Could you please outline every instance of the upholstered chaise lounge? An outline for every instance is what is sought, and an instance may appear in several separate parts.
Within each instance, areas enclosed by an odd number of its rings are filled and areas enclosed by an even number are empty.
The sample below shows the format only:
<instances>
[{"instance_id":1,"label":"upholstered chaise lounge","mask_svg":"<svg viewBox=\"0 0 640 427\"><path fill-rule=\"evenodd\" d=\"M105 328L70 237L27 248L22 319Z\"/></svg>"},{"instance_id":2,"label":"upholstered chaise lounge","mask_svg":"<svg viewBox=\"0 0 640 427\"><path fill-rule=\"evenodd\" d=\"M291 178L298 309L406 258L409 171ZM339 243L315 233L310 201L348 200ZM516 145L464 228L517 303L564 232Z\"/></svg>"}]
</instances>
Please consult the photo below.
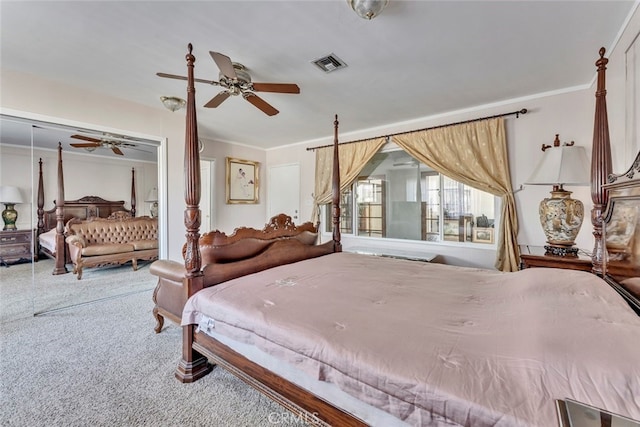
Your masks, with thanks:
<instances>
[{"instance_id":1,"label":"upholstered chaise lounge","mask_svg":"<svg viewBox=\"0 0 640 427\"><path fill-rule=\"evenodd\" d=\"M68 235L67 240L74 273L81 279L83 268L122 264L131 261L133 269L137 271L137 261L158 259L157 218L143 217L135 218L113 219L94 218L87 220L72 219L68 222L66 227Z\"/></svg>"}]
</instances>

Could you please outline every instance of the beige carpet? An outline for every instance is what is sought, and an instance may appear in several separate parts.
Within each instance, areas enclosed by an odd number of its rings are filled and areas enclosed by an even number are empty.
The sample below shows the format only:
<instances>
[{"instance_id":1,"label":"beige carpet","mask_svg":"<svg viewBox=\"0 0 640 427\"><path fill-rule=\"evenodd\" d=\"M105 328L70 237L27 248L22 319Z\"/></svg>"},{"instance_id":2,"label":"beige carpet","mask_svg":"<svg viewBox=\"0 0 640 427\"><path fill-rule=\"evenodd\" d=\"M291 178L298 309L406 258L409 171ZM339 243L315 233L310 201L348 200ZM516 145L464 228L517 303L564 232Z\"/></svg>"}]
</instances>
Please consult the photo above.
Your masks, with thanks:
<instances>
[{"instance_id":1,"label":"beige carpet","mask_svg":"<svg viewBox=\"0 0 640 427\"><path fill-rule=\"evenodd\" d=\"M62 426L204 426L208 427L261 426L300 426L304 424L287 411L222 369L217 368L208 376L192 384L182 384L173 377L180 355L181 329L169 322L161 334L154 334L152 291L155 278L148 273L148 266L132 273L130 267L108 272L97 268L87 272L80 282L71 275L50 276L52 265L42 261L33 265L37 284L33 285L29 276L31 263L0 268L0 307L3 321L0 325L0 426ZM32 315L34 305L27 294L32 285L38 308L52 310L37 316ZM69 295L84 295L68 308Z\"/></svg>"},{"instance_id":2,"label":"beige carpet","mask_svg":"<svg viewBox=\"0 0 640 427\"><path fill-rule=\"evenodd\" d=\"M130 263L120 266L84 269L82 280L78 280L69 267L69 274L53 275L54 261L46 258L34 263L13 264L8 267L0 267L0 324L27 316L38 315L51 311L110 297L153 289L157 279L149 273L150 262L140 262L137 271L133 271Z\"/></svg>"}]
</instances>

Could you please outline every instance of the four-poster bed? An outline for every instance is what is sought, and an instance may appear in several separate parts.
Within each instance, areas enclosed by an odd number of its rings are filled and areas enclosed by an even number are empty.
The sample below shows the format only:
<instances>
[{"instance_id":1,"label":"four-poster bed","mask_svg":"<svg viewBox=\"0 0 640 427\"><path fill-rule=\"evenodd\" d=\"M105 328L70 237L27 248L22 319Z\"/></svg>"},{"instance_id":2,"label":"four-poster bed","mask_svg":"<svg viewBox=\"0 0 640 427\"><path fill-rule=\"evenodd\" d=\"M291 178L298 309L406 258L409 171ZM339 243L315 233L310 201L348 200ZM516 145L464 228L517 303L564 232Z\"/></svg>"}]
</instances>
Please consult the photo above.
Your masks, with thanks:
<instances>
[{"instance_id":1,"label":"four-poster bed","mask_svg":"<svg viewBox=\"0 0 640 427\"><path fill-rule=\"evenodd\" d=\"M53 274L63 274L68 272L66 265L71 263L66 242L65 226L68 221L74 218L83 220L95 217L107 218L114 214L122 217L122 213L131 217L135 217L136 210L135 169L132 169L131 182L131 209L125 209L125 201L109 201L96 196L86 196L76 200L65 200L64 189L64 178L62 154L62 145L58 144L57 187L57 196L54 202L54 208L48 210L44 209L45 200L43 170L43 163L41 158L39 162L39 173L37 193L37 250L55 261Z\"/></svg>"},{"instance_id":2,"label":"four-poster bed","mask_svg":"<svg viewBox=\"0 0 640 427\"><path fill-rule=\"evenodd\" d=\"M295 413L307 424L348 426L375 425L530 425L550 426L557 423L555 400L570 398L635 418L640 418L640 349L637 345L640 320L622 297L599 276L587 272L539 268L510 273L383 258L341 252L339 225L338 122L334 121L333 239L321 245L309 245L286 216L266 225L264 232L281 231L263 240L259 232L237 230L238 239L217 233L200 236L200 177L193 69L195 59L189 44L187 119L185 150L185 222L187 239L183 252L185 265L161 259L152 265L151 272L159 276L155 313L170 313L174 321L182 313L183 337L181 359L175 376L182 382L192 382L209 373L214 363L220 365ZM626 182L634 199L640 206L640 180ZM606 277L624 287L629 278L619 271ZM616 200L630 200L628 191L622 189ZM308 238L317 232L312 225L305 226ZM595 137L593 150L601 150L600 137ZM598 94L604 91L604 77L598 82Z\"/></svg>"}]
</instances>

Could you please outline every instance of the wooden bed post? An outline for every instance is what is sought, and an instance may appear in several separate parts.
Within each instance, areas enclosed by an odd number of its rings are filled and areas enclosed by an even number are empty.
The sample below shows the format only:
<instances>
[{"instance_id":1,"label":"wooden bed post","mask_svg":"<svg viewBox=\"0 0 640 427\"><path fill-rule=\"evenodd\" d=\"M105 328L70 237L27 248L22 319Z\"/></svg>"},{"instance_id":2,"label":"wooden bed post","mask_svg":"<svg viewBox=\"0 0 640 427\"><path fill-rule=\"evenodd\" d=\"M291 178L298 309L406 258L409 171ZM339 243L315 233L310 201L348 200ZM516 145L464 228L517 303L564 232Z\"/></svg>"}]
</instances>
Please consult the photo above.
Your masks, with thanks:
<instances>
[{"instance_id":1,"label":"wooden bed post","mask_svg":"<svg viewBox=\"0 0 640 427\"><path fill-rule=\"evenodd\" d=\"M43 175L42 164L43 166L42 157L39 160L39 177L37 195L37 232L36 237L45 232L44 231L44 222L43 218L44 214L44 198L43 179Z\"/></svg>"},{"instance_id":2,"label":"wooden bed post","mask_svg":"<svg viewBox=\"0 0 640 427\"><path fill-rule=\"evenodd\" d=\"M135 168L132 168L131 192L131 216L134 217L136 216L136 200L135 179Z\"/></svg>"},{"instance_id":3,"label":"wooden bed post","mask_svg":"<svg viewBox=\"0 0 640 427\"><path fill-rule=\"evenodd\" d=\"M58 152L58 190L56 202L56 238L55 243L57 256L53 272L54 275L65 274L68 272L65 264L66 254L64 228L64 199L65 201L64 190L63 168L62 159L62 146L59 141ZM59 254L63 254L63 256L59 256Z\"/></svg>"},{"instance_id":4,"label":"wooden bed post","mask_svg":"<svg viewBox=\"0 0 640 427\"><path fill-rule=\"evenodd\" d=\"M334 248L335 252L342 252L340 225L340 172L339 167L338 134L338 127L339 123L337 114L336 113L334 123L334 149L333 156L332 179L332 213L333 235Z\"/></svg>"},{"instance_id":5,"label":"wooden bed post","mask_svg":"<svg viewBox=\"0 0 640 427\"><path fill-rule=\"evenodd\" d=\"M201 269L202 260L199 245L201 219L200 215L199 204L201 194L200 167L195 100L194 67L195 58L192 54L192 46L189 42L186 58L188 71L187 104L184 166L185 196L186 208L184 214L184 223L186 228L185 275L183 283L188 298L203 288L203 275ZM177 368L175 375L178 380L184 383L193 382L209 373L212 368L207 359L193 349L193 342L195 330L195 325L183 326L182 357Z\"/></svg>"},{"instance_id":6,"label":"wooden bed post","mask_svg":"<svg viewBox=\"0 0 640 427\"><path fill-rule=\"evenodd\" d=\"M608 201L608 192L603 187L612 171L612 164L607 112L605 82L605 72L608 59L604 57L605 49L603 46L599 51L600 58L596 61L597 71L597 83L594 125L591 166L591 195L594 206L591 212L591 218L595 240L594 248L592 254L592 272L599 275L603 274L603 263L604 249L602 243L602 228L603 220L602 215Z\"/></svg>"}]
</instances>

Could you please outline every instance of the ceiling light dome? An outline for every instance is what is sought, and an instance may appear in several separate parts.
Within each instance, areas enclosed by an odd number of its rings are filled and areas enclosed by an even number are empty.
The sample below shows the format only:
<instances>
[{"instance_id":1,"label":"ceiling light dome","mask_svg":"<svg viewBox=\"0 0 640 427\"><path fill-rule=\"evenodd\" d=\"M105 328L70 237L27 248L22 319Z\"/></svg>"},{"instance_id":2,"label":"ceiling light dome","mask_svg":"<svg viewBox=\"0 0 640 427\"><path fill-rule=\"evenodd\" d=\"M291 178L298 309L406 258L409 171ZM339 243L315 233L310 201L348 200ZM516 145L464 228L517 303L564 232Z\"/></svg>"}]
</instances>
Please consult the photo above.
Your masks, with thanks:
<instances>
[{"instance_id":1,"label":"ceiling light dome","mask_svg":"<svg viewBox=\"0 0 640 427\"><path fill-rule=\"evenodd\" d=\"M183 99L176 97L161 96L161 101L166 108L173 112L174 112L184 107L186 103L187 102Z\"/></svg>"},{"instance_id":2,"label":"ceiling light dome","mask_svg":"<svg viewBox=\"0 0 640 427\"><path fill-rule=\"evenodd\" d=\"M370 20L379 15L388 4L390 0L347 0L347 2L356 13L359 16L365 19Z\"/></svg>"}]
</instances>

